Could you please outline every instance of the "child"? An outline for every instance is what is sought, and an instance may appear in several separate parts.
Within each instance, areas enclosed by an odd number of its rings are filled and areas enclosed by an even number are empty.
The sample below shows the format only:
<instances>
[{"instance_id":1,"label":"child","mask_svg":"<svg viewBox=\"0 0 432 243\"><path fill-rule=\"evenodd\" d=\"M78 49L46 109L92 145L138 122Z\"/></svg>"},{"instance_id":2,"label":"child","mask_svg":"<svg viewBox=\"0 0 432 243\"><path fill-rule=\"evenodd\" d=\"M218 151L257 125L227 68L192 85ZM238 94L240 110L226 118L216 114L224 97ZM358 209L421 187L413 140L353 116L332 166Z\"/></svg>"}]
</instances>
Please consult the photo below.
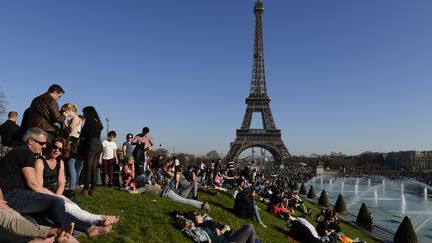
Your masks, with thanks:
<instances>
[{"instance_id":1,"label":"child","mask_svg":"<svg viewBox=\"0 0 432 243\"><path fill-rule=\"evenodd\" d=\"M108 175L108 187L111 187L113 182L113 178L114 164L118 164L119 162L117 156L116 149L117 151L117 145L114 141L116 137L116 132L111 130L108 134L108 138L102 142L103 148L103 150L100 157L100 162L98 163L102 164L103 171L102 184L105 185L106 178Z\"/></svg>"},{"instance_id":2,"label":"child","mask_svg":"<svg viewBox=\"0 0 432 243\"><path fill-rule=\"evenodd\" d=\"M121 174L122 178L123 187L128 188L128 190L132 190L135 189L135 182L134 184L133 179L135 176L135 170L134 166L135 162L133 157L129 157L127 163L123 166Z\"/></svg>"}]
</instances>

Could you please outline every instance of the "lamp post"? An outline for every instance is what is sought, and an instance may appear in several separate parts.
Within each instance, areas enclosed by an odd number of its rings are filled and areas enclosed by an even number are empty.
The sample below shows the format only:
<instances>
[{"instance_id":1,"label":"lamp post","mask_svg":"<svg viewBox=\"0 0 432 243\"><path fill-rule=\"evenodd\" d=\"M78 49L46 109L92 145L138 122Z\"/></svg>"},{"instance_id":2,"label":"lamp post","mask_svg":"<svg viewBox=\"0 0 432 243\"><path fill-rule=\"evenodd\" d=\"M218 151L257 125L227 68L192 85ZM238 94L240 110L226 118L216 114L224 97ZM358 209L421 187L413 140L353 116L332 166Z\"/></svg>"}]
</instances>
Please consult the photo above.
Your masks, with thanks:
<instances>
[{"instance_id":1,"label":"lamp post","mask_svg":"<svg viewBox=\"0 0 432 243\"><path fill-rule=\"evenodd\" d=\"M107 136L108 138L109 128L109 124L110 120L107 116L106 118L107 126Z\"/></svg>"}]
</instances>

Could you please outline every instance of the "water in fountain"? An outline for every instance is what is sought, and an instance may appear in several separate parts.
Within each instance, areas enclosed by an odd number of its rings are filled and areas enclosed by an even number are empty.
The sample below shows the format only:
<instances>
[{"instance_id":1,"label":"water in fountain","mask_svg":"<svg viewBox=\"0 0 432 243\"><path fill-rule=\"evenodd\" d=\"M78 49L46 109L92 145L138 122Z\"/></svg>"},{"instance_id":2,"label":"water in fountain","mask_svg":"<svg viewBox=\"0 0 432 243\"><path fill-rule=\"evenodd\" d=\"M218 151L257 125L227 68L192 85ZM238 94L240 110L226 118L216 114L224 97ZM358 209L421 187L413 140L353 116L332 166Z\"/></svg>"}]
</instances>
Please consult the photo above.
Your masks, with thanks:
<instances>
[{"instance_id":1,"label":"water in fountain","mask_svg":"<svg viewBox=\"0 0 432 243\"><path fill-rule=\"evenodd\" d=\"M320 178L321 189L323 189L324 188L323 183L323 177Z\"/></svg>"},{"instance_id":2,"label":"water in fountain","mask_svg":"<svg viewBox=\"0 0 432 243\"><path fill-rule=\"evenodd\" d=\"M316 181L316 177L314 176L312 180L312 181L315 187Z\"/></svg>"},{"instance_id":3,"label":"water in fountain","mask_svg":"<svg viewBox=\"0 0 432 243\"><path fill-rule=\"evenodd\" d=\"M371 180L372 179L368 178L368 189L372 188L371 187Z\"/></svg>"},{"instance_id":4,"label":"water in fountain","mask_svg":"<svg viewBox=\"0 0 432 243\"><path fill-rule=\"evenodd\" d=\"M329 183L329 191L332 191L332 184L333 178L330 178Z\"/></svg>"},{"instance_id":5,"label":"water in fountain","mask_svg":"<svg viewBox=\"0 0 432 243\"><path fill-rule=\"evenodd\" d=\"M378 193L376 187L374 190L374 197L375 207L378 207Z\"/></svg>"},{"instance_id":6,"label":"water in fountain","mask_svg":"<svg viewBox=\"0 0 432 243\"><path fill-rule=\"evenodd\" d=\"M401 197L401 216L405 216L406 214L406 200L404 195L402 192Z\"/></svg>"},{"instance_id":7,"label":"water in fountain","mask_svg":"<svg viewBox=\"0 0 432 243\"><path fill-rule=\"evenodd\" d=\"M358 185L356 181L355 188L355 200L358 200L359 196L358 198Z\"/></svg>"},{"instance_id":8,"label":"water in fountain","mask_svg":"<svg viewBox=\"0 0 432 243\"><path fill-rule=\"evenodd\" d=\"M391 180L381 176L361 177L344 177L337 178L329 176L324 178L324 188L328 193L329 201L335 201L340 193L343 195L347 203L347 208L350 213L357 213L360 207L363 202L372 206L369 210L373 216L376 224L395 232L401 221L401 215L410 215L412 223L416 231L419 242L432 242L432 202L425 203L426 198L429 201L429 193L432 192L432 186L410 179ZM307 184L313 185L312 178ZM334 188L329 193L330 184ZM318 184L321 176L316 178ZM369 189L369 178L371 183ZM357 183L357 190L355 186Z\"/></svg>"}]
</instances>

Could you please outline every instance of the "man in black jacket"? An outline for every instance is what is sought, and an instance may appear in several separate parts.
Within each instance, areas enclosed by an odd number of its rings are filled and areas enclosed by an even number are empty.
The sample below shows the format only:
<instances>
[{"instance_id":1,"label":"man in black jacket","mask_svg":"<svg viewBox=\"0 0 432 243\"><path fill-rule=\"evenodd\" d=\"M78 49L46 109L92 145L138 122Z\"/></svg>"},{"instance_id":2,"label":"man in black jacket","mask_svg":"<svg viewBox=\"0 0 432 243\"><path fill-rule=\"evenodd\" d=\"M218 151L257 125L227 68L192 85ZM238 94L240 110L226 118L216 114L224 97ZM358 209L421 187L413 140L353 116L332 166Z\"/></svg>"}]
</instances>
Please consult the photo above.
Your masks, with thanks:
<instances>
[{"instance_id":1,"label":"man in black jacket","mask_svg":"<svg viewBox=\"0 0 432 243\"><path fill-rule=\"evenodd\" d=\"M55 122L60 124L66 119L65 115L60 112L59 107L57 101L65 92L61 86L57 84L52 84L49 88L47 92L33 99L29 109L29 128L36 127L40 128L46 132L51 136L54 137L58 131L58 127L55 126Z\"/></svg>"},{"instance_id":2,"label":"man in black jacket","mask_svg":"<svg viewBox=\"0 0 432 243\"><path fill-rule=\"evenodd\" d=\"M20 127L17 124L18 113L16 111L12 111L8 113L8 120L3 123L0 127L0 134L3 147L4 146L6 146L12 148L17 146L21 144L21 141L23 134Z\"/></svg>"}]
</instances>

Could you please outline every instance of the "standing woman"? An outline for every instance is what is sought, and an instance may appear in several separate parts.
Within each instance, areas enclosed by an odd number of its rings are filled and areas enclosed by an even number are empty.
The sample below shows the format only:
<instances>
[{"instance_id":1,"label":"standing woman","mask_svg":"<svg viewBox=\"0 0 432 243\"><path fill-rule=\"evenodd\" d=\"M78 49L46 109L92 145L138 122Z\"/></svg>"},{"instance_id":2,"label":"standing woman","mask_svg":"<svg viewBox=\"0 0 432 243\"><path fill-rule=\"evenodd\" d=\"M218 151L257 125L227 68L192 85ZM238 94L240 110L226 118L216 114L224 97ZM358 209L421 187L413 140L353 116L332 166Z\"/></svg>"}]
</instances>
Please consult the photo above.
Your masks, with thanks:
<instances>
[{"instance_id":1,"label":"standing woman","mask_svg":"<svg viewBox=\"0 0 432 243\"><path fill-rule=\"evenodd\" d=\"M78 108L76 104L67 103L62 106L62 110L63 110L66 117L63 126L64 126L67 137L68 146L70 150L71 155L67 162L67 167L69 174L68 182L70 190L75 190L75 186L81 170L83 162L77 158L77 151L79 143L79 139L81 131L81 120L76 113Z\"/></svg>"},{"instance_id":2,"label":"standing woman","mask_svg":"<svg viewBox=\"0 0 432 243\"><path fill-rule=\"evenodd\" d=\"M81 194L85 196L94 195L94 192L97 181L97 168L100 155L103 149L102 144L100 140L101 132L103 130L103 126L97 112L93 106L88 106L83 108L83 113L85 120L84 125L81 131L81 140L79 152L84 158L84 188Z\"/></svg>"}]
</instances>

